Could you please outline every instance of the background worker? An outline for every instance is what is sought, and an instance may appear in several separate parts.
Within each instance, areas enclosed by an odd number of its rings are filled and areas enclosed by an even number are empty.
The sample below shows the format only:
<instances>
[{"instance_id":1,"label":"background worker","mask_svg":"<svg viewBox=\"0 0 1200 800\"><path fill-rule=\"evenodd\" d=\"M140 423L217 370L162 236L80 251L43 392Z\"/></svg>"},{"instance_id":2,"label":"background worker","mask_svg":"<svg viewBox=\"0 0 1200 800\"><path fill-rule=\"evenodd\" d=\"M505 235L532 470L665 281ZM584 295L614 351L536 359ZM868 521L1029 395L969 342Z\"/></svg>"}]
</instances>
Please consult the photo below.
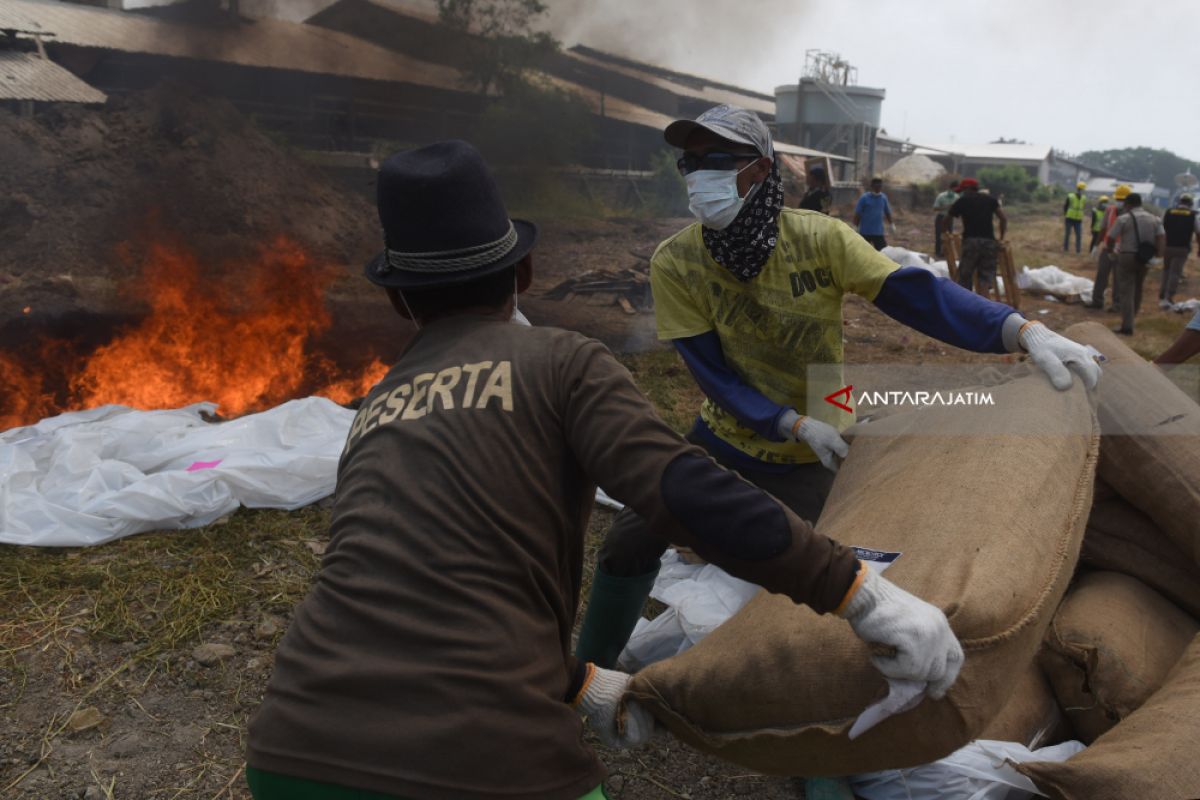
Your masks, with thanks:
<instances>
[{"instance_id":1,"label":"background worker","mask_svg":"<svg viewBox=\"0 0 1200 800\"><path fill-rule=\"evenodd\" d=\"M575 661L568 652L581 581L585 529L597 483L650 520L656 530L730 572L823 613L839 612L865 641L896 648L896 654L872 660L885 675L927 682L930 697L942 697L956 677L963 655L943 613L887 581L761 490L718 466L671 431L613 356L598 342L566 330L513 324L517 293L531 285L535 225L508 217L491 174L474 147L453 140L392 156L381 167L376 187L386 250L365 269L368 279L385 289L396 312L418 324L418 333L399 361L367 396L354 420L339 465L330 541L318 577L281 642L262 705L249 726L247 781L256 800L429 798L559 800L601 800L604 769L581 737L580 713L605 744L631 747L647 740L655 726L647 711L624 697L629 675Z\"/></svg>"},{"instance_id":2,"label":"background worker","mask_svg":"<svg viewBox=\"0 0 1200 800\"><path fill-rule=\"evenodd\" d=\"M895 228L888 199L882 191L883 181L881 177L872 177L869 190L860 197L855 206L853 220L860 234L879 251L888 245L884 233L884 223L886 219L890 231L894 234Z\"/></svg>"},{"instance_id":3,"label":"background worker","mask_svg":"<svg viewBox=\"0 0 1200 800\"><path fill-rule=\"evenodd\" d=\"M999 220L1000 240L1007 234L1007 218L997 199L980 191L978 181L973 178L965 178L958 185L963 194L949 209L945 221L947 231L952 231L954 219L962 216L963 222L962 252L958 264L958 283L969 291L973 289L985 298L995 286L999 245L994 233L993 216Z\"/></svg>"},{"instance_id":4,"label":"background worker","mask_svg":"<svg viewBox=\"0 0 1200 800\"><path fill-rule=\"evenodd\" d=\"M1194 234L1200 250L1200 219L1193 207L1193 199L1191 195L1185 194L1178 199L1176 206L1167 211L1162 220L1166 238L1164 253L1163 272L1159 295L1159 308L1171 308L1190 250Z\"/></svg>"},{"instance_id":5,"label":"background worker","mask_svg":"<svg viewBox=\"0 0 1200 800\"><path fill-rule=\"evenodd\" d=\"M1119 291L1115 277L1116 255L1109 247L1102 246L1098 256L1096 278L1094 284L1091 303L1087 307L1098 310L1103 310L1105 292L1110 280L1112 281L1112 303L1108 310L1115 311L1119 303ZM1105 210L1102 227L1102 243L1105 242L1114 225L1123 205L1125 199L1131 192L1131 187L1126 184L1119 184L1114 192L1113 202L1109 203Z\"/></svg>"},{"instance_id":6,"label":"background worker","mask_svg":"<svg viewBox=\"0 0 1200 800\"><path fill-rule=\"evenodd\" d=\"M1123 204L1127 212L1119 215L1106 240L1108 250L1117 252L1116 276L1120 294L1121 325L1114 332L1124 335L1132 335L1134 328L1134 319L1140 307L1141 297L1149 262L1156 255L1162 257L1165 244L1165 235L1163 223L1159 218L1143 209L1141 196L1134 192L1126 196Z\"/></svg>"},{"instance_id":7,"label":"background worker","mask_svg":"<svg viewBox=\"0 0 1200 800\"><path fill-rule=\"evenodd\" d=\"M1105 210L1109 201L1109 197L1105 195L1098 197L1096 206L1092 209L1091 216L1091 227L1092 235L1089 247L1089 255L1096 255L1098 247L1103 244L1103 235L1104 227L1103 223Z\"/></svg>"},{"instance_id":8,"label":"background worker","mask_svg":"<svg viewBox=\"0 0 1200 800\"><path fill-rule=\"evenodd\" d=\"M934 228L935 256L940 259L943 255L943 245L942 236L945 231L944 226L944 220L946 212L959 198L960 185L957 181L949 185L946 190L937 195L933 204L933 209L935 213Z\"/></svg>"},{"instance_id":9,"label":"background worker","mask_svg":"<svg viewBox=\"0 0 1200 800\"><path fill-rule=\"evenodd\" d=\"M1171 346L1154 360L1155 364L1163 366L1183 363L1200 352L1200 310L1198 310L1181 334Z\"/></svg>"},{"instance_id":10,"label":"background worker","mask_svg":"<svg viewBox=\"0 0 1200 800\"><path fill-rule=\"evenodd\" d=\"M1075 235L1075 254L1081 254L1082 222L1084 218L1084 211L1087 197L1083 193L1087 184L1081 181L1077 183L1075 192L1067 195L1063 205L1064 221L1064 229L1063 252L1068 252L1068 245L1072 230Z\"/></svg>"},{"instance_id":11,"label":"background worker","mask_svg":"<svg viewBox=\"0 0 1200 800\"><path fill-rule=\"evenodd\" d=\"M830 180L824 167L814 166L809 170L807 178L807 190L797 207L802 210L817 211L824 214L828 214L832 205L832 196Z\"/></svg>"}]
</instances>

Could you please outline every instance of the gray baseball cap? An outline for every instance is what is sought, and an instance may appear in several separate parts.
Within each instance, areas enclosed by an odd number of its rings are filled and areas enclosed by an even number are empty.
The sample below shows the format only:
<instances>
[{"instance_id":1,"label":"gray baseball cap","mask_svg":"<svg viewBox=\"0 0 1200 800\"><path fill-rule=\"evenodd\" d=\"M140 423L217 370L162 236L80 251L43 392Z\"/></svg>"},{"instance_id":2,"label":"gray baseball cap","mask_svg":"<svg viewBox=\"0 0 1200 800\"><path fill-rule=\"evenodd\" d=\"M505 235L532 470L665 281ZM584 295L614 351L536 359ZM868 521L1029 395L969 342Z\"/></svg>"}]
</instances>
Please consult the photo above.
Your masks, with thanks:
<instances>
[{"instance_id":1,"label":"gray baseball cap","mask_svg":"<svg viewBox=\"0 0 1200 800\"><path fill-rule=\"evenodd\" d=\"M720 105L706 111L694 120L677 120L668 125L664 132L667 143L679 149L684 149L688 136L698 128L703 128L724 139L729 141L754 147L760 154L773 157L773 148L771 135L765 123L752 111L732 105Z\"/></svg>"}]
</instances>

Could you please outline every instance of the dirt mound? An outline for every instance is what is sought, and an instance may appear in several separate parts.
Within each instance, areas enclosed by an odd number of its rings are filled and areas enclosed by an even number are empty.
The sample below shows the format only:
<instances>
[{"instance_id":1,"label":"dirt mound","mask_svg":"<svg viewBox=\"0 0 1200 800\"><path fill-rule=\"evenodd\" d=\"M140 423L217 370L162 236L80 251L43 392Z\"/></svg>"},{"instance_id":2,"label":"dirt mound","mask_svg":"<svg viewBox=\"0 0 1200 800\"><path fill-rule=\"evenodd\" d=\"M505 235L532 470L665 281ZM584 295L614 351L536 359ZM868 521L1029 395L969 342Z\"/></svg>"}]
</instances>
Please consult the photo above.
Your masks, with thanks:
<instances>
[{"instance_id":1,"label":"dirt mound","mask_svg":"<svg viewBox=\"0 0 1200 800\"><path fill-rule=\"evenodd\" d=\"M890 182L898 184L916 184L927 183L935 180L946 172L944 167L926 156L914 154L904 157L898 161L884 173L884 177Z\"/></svg>"},{"instance_id":2,"label":"dirt mound","mask_svg":"<svg viewBox=\"0 0 1200 800\"><path fill-rule=\"evenodd\" d=\"M199 95L181 86L163 85L151 91L114 98L101 110L59 106L28 120L0 111L0 179L7 190L0 200L0 298L0 322L30 306L36 311L59 313L100 302L106 282L122 274L118 245L168 235L185 240L190 249L208 261L243 257L281 233L309 248L316 258L356 268L379 242L378 224L372 204L335 186L327 177L263 133L227 101Z\"/></svg>"}]
</instances>

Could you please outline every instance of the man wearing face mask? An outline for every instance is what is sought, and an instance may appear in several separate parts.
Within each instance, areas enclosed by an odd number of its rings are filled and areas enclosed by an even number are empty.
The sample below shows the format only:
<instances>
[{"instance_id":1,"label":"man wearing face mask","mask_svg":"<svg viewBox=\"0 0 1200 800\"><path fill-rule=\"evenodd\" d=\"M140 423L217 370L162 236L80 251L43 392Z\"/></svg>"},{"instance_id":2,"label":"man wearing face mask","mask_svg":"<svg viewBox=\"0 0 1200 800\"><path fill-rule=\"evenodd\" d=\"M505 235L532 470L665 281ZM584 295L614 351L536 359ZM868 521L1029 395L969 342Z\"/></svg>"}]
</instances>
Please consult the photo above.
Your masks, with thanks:
<instances>
[{"instance_id":1,"label":"man wearing face mask","mask_svg":"<svg viewBox=\"0 0 1200 800\"><path fill-rule=\"evenodd\" d=\"M1101 372L1084 348L1023 317L1008 306L987 300L923 269L899 267L841 221L815 212L784 208L782 186L769 131L755 113L721 105L692 120L675 121L665 130L666 142L684 151L677 163L687 182L691 208L698 221L661 244L651 259L651 279L659 338L672 342L707 397L688 439L704 448L718 462L772 493L802 518L817 521L839 462L849 449L839 432L853 422L853 416L825 402L809 408L806 397L824 397L841 389L840 370L823 369L810 378L808 365L840 365L843 359L842 298L847 291L865 297L894 319L947 343L978 352L1027 352L1059 390L1071 387L1073 369L1090 389ZM667 543L633 512L625 509L613 522L601 547L590 600L576 652L582 657L610 667L625 645L656 576Z\"/></svg>"}]
</instances>

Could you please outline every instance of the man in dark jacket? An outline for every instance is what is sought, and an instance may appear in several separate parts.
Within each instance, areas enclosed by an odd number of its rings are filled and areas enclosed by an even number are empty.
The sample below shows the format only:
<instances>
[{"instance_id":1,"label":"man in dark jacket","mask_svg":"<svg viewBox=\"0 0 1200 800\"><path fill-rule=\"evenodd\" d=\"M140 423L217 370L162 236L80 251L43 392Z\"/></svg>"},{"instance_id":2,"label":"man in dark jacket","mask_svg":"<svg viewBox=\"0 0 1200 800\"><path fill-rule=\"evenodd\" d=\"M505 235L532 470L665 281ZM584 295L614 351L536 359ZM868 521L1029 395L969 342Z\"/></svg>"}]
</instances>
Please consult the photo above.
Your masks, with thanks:
<instances>
[{"instance_id":1,"label":"man in dark jacket","mask_svg":"<svg viewBox=\"0 0 1200 800\"><path fill-rule=\"evenodd\" d=\"M477 152L465 142L444 142L393 156L382 165L377 186L386 250L367 267L367 276L420 331L402 357L366 398L352 426L339 466L330 542L317 579L280 644L265 698L249 729L247 778L256 800L343 798L600 800L604 769L581 737L580 714L606 745L633 746L646 742L655 725L646 710L625 698L629 675L573 659L569 645L580 591L585 531L596 484L649 519L658 531L732 573L824 613L841 613L860 636L895 653L873 661L889 677L925 681L933 698L943 695L957 675L963 654L942 612L891 584L763 491L722 469L667 428L615 358L599 343L567 330L513 324L516 295L531 284L535 225L507 217L491 174Z\"/></svg>"},{"instance_id":2,"label":"man in dark jacket","mask_svg":"<svg viewBox=\"0 0 1200 800\"><path fill-rule=\"evenodd\" d=\"M1185 194L1178 199L1177 205L1165 213L1162 221L1166 238L1163 259L1163 273L1159 296L1159 308L1168 308L1174 304L1174 299L1191 247L1194 235L1200 249L1200 219L1193 207L1193 199L1191 195Z\"/></svg>"}]
</instances>

